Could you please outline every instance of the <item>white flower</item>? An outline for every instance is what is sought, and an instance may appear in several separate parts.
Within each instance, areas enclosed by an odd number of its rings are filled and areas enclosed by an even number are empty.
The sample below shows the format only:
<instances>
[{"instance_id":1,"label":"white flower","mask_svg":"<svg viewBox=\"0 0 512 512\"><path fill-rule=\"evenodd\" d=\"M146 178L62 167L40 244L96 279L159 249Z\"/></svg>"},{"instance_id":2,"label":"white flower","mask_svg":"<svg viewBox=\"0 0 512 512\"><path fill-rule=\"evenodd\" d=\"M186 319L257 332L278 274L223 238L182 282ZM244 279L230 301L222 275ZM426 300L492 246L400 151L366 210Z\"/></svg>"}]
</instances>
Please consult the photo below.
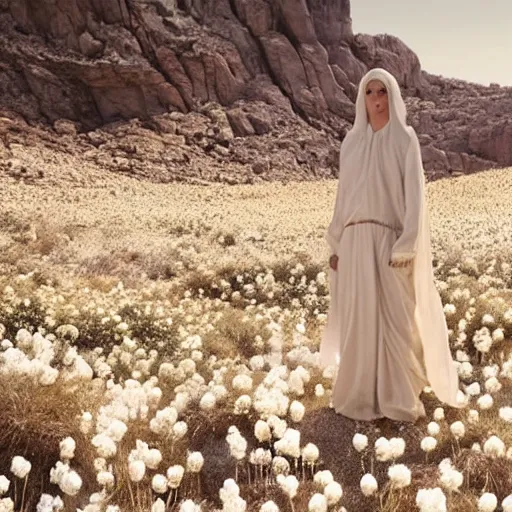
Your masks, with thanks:
<instances>
[{"instance_id":1,"label":"white flower","mask_svg":"<svg viewBox=\"0 0 512 512\"><path fill-rule=\"evenodd\" d=\"M216 400L215 395L211 392L206 392L202 397L199 404L200 408L204 410L210 410L214 408L216 404Z\"/></svg>"},{"instance_id":2,"label":"white flower","mask_svg":"<svg viewBox=\"0 0 512 512\"><path fill-rule=\"evenodd\" d=\"M129 471L130 480L134 482L140 482L144 478L146 470L146 464L141 460L131 460L128 467Z\"/></svg>"},{"instance_id":3,"label":"white flower","mask_svg":"<svg viewBox=\"0 0 512 512\"><path fill-rule=\"evenodd\" d=\"M499 417L504 421L510 423L512 423L512 407L508 406L504 406L506 407L501 407L499 410Z\"/></svg>"},{"instance_id":4,"label":"white flower","mask_svg":"<svg viewBox=\"0 0 512 512\"><path fill-rule=\"evenodd\" d=\"M159 474L155 474L152 479L152 490L158 494L162 494L166 492L168 488L168 481L165 475Z\"/></svg>"},{"instance_id":5,"label":"white flower","mask_svg":"<svg viewBox=\"0 0 512 512\"><path fill-rule=\"evenodd\" d=\"M366 496L370 496L376 492L378 488L377 482L373 475L369 474L365 474L360 481L360 486L362 493Z\"/></svg>"},{"instance_id":6,"label":"white flower","mask_svg":"<svg viewBox=\"0 0 512 512\"><path fill-rule=\"evenodd\" d=\"M501 457L505 456L506 447L502 440L498 436L493 435L484 443L483 450L485 454L490 456Z\"/></svg>"},{"instance_id":7,"label":"white flower","mask_svg":"<svg viewBox=\"0 0 512 512\"><path fill-rule=\"evenodd\" d=\"M512 494L510 495L508 495L502 502L502 504L503 512L512 512ZM512 313L512 310L510 310L511 311Z\"/></svg>"},{"instance_id":8,"label":"white flower","mask_svg":"<svg viewBox=\"0 0 512 512\"><path fill-rule=\"evenodd\" d=\"M287 455L294 458L299 458L301 454L300 447L300 431L295 429L287 428L282 438L274 443L275 450L279 454Z\"/></svg>"},{"instance_id":9,"label":"white flower","mask_svg":"<svg viewBox=\"0 0 512 512\"><path fill-rule=\"evenodd\" d=\"M162 499L158 498L153 504L151 510L151 512L165 512L166 508L166 504L165 503Z\"/></svg>"},{"instance_id":10,"label":"white flower","mask_svg":"<svg viewBox=\"0 0 512 512\"><path fill-rule=\"evenodd\" d=\"M259 355L254 355L249 361L249 365L252 371L262 371L265 365L265 360L263 356Z\"/></svg>"},{"instance_id":11,"label":"white flower","mask_svg":"<svg viewBox=\"0 0 512 512\"><path fill-rule=\"evenodd\" d=\"M485 381L485 387L487 392L491 393L495 393L499 391L501 389L502 385L498 380L496 377L491 377Z\"/></svg>"},{"instance_id":12,"label":"white flower","mask_svg":"<svg viewBox=\"0 0 512 512\"><path fill-rule=\"evenodd\" d=\"M258 420L255 425L254 431L255 435L259 442L267 442L271 440L272 436L271 432L270 427L267 422L262 420Z\"/></svg>"},{"instance_id":13,"label":"white flower","mask_svg":"<svg viewBox=\"0 0 512 512\"><path fill-rule=\"evenodd\" d=\"M250 396L248 395L241 395L235 402L234 406L234 410L235 414L239 415L242 414L247 414L249 411L252 405L252 400Z\"/></svg>"},{"instance_id":14,"label":"white flower","mask_svg":"<svg viewBox=\"0 0 512 512\"><path fill-rule=\"evenodd\" d=\"M445 304L444 308L444 312L447 317L452 316L456 311L456 307L452 304Z\"/></svg>"},{"instance_id":15,"label":"white flower","mask_svg":"<svg viewBox=\"0 0 512 512\"><path fill-rule=\"evenodd\" d=\"M463 474L454 469L451 463L450 459L444 459L439 465L440 473L441 471L440 481L443 486L447 489L451 491L457 491L463 482Z\"/></svg>"},{"instance_id":16,"label":"white flower","mask_svg":"<svg viewBox=\"0 0 512 512\"><path fill-rule=\"evenodd\" d=\"M91 413L89 412L84 412L82 415L80 422L80 431L85 435L89 434L92 429L93 423L93 418Z\"/></svg>"},{"instance_id":17,"label":"white flower","mask_svg":"<svg viewBox=\"0 0 512 512\"><path fill-rule=\"evenodd\" d=\"M167 477L169 482L169 486L171 489L175 489L179 487L181 483L184 474L184 470L183 466L179 465L174 465L169 467L167 471Z\"/></svg>"},{"instance_id":18,"label":"white flower","mask_svg":"<svg viewBox=\"0 0 512 512\"><path fill-rule=\"evenodd\" d=\"M489 329L487 327L483 327L479 330L477 330L473 336L473 344L477 350L483 353L488 353L493 343L492 337L491 337Z\"/></svg>"},{"instance_id":19,"label":"white flower","mask_svg":"<svg viewBox=\"0 0 512 512\"><path fill-rule=\"evenodd\" d=\"M356 433L352 439L352 443L357 452L361 452L367 448L368 444L368 438L367 436L362 434Z\"/></svg>"},{"instance_id":20,"label":"white flower","mask_svg":"<svg viewBox=\"0 0 512 512\"><path fill-rule=\"evenodd\" d=\"M146 465L150 469L157 469L160 464L162 460L162 456L161 452L157 449L149 449L144 452L142 459Z\"/></svg>"},{"instance_id":21,"label":"white flower","mask_svg":"<svg viewBox=\"0 0 512 512\"><path fill-rule=\"evenodd\" d=\"M71 496L75 496L80 490L82 486L82 480L80 476L73 470L68 470L62 477L58 484L61 490L66 494Z\"/></svg>"},{"instance_id":22,"label":"white flower","mask_svg":"<svg viewBox=\"0 0 512 512\"><path fill-rule=\"evenodd\" d=\"M280 486L285 493L290 497L288 498L293 498L296 496L299 483L297 479L294 475L290 475L286 476L282 475L277 475L277 481Z\"/></svg>"},{"instance_id":23,"label":"white flower","mask_svg":"<svg viewBox=\"0 0 512 512\"><path fill-rule=\"evenodd\" d=\"M0 496L4 495L8 490L10 485L10 481L3 475L1 475L0 478Z\"/></svg>"},{"instance_id":24,"label":"white flower","mask_svg":"<svg viewBox=\"0 0 512 512\"><path fill-rule=\"evenodd\" d=\"M317 384L315 387L315 396L318 397L323 397L325 394L325 390L322 384Z\"/></svg>"},{"instance_id":25,"label":"white flower","mask_svg":"<svg viewBox=\"0 0 512 512\"><path fill-rule=\"evenodd\" d=\"M52 512L62 510L64 505L60 497L54 497L48 494L43 493L41 496L39 501L36 507L36 512ZM0 504L0 510L2 510L2 504Z\"/></svg>"},{"instance_id":26,"label":"white flower","mask_svg":"<svg viewBox=\"0 0 512 512\"><path fill-rule=\"evenodd\" d=\"M111 472L107 471L100 471L97 475L97 481L100 486L109 488L113 486L115 482L115 480L114 476Z\"/></svg>"},{"instance_id":27,"label":"white flower","mask_svg":"<svg viewBox=\"0 0 512 512\"><path fill-rule=\"evenodd\" d=\"M272 501L267 501L261 506L259 512L279 512L279 507Z\"/></svg>"},{"instance_id":28,"label":"white flower","mask_svg":"<svg viewBox=\"0 0 512 512\"><path fill-rule=\"evenodd\" d=\"M490 493L484 493L480 498L478 502L478 512L494 512L498 504L497 498L494 494Z\"/></svg>"},{"instance_id":29,"label":"white flower","mask_svg":"<svg viewBox=\"0 0 512 512\"><path fill-rule=\"evenodd\" d=\"M188 426L186 422L182 421L177 421L172 428L173 434L175 439L178 440L185 436L188 430Z\"/></svg>"},{"instance_id":30,"label":"white flower","mask_svg":"<svg viewBox=\"0 0 512 512\"><path fill-rule=\"evenodd\" d=\"M476 442L472 444L471 450L477 452L482 452L482 449L480 443Z\"/></svg>"},{"instance_id":31,"label":"white flower","mask_svg":"<svg viewBox=\"0 0 512 512\"><path fill-rule=\"evenodd\" d=\"M472 396L476 396L480 395L481 391L481 388L479 383L478 382L474 382L470 385L465 387L465 391L467 395Z\"/></svg>"},{"instance_id":32,"label":"white flower","mask_svg":"<svg viewBox=\"0 0 512 512\"><path fill-rule=\"evenodd\" d=\"M419 489L416 496L416 504L419 508L421 512L447 512L446 502L446 498L444 494L440 488L438 487L432 489Z\"/></svg>"},{"instance_id":33,"label":"white flower","mask_svg":"<svg viewBox=\"0 0 512 512\"><path fill-rule=\"evenodd\" d=\"M273 458L272 463L272 470L275 476L276 475L283 474L285 475L289 473L290 469L290 465L288 461L283 457L279 456L277 456Z\"/></svg>"},{"instance_id":34,"label":"white flower","mask_svg":"<svg viewBox=\"0 0 512 512\"><path fill-rule=\"evenodd\" d=\"M253 386L253 382L252 378L248 375L244 374L239 374L234 377L232 381L232 386L234 390L246 392L251 390Z\"/></svg>"},{"instance_id":35,"label":"white flower","mask_svg":"<svg viewBox=\"0 0 512 512\"><path fill-rule=\"evenodd\" d=\"M343 495L343 491L341 485L337 482L333 481L326 485L324 489L324 495L326 496L328 505L331 506L335 505L339 502Z\"/></svg>"},{"instance_id":36,"label":"white flower","mask_svg":"<svg viewBox=\"0 0 512 512\"><path fill-rule=\"evenodd\" d=\"M389 467L388 471L388 475L394 487L399 488L403 488L408 486L411 482L411 472L408 467L403 464L394 464Z\"/></svg>"},{"instance_id":37,"label":"white flower","mask_svg":"<svg viewBox=\"0 0 512 512\"><path fill-rule=\"evenodd\" d=\"M116 418L111 418L113 419L109 419L109 423L107 433L111 439L118 443L120 442L128 430L128 426L122 421Z\"/></svg>"},{"instance_id":38,"label":"white flower","mask_svg":"<svg viewBox=\"0 0 512 512\"><path fill-rule=\"evenodd\" d=\"M375 444L375 448L376 456L377 460L383 462L390 460L392 457L392 451L389 440L383 437L381 437L376 440Z\"/></svg>"},{"instance_id":39,"label":"white flower","mask_svg":"<svg viewBox=\"0 0 512 512\"><path fill-rule=\"evenodd\" d=\"M482 318L482 325L491 325L495 323L495 321L494 317L490 314L484 314Z\"/></svg>"},{"instance_id":40,"label":"white flower","mask_svg":"<svg viewBox=\"0 0 512 512\"><path fill-rule=\"evenodd\" d=\"M472 376L473 372L473 367L470 362L466 361L463 361L458 367L458 374L461 378L465 379L469 379Z\"/></svg>"},{"instance_id":41,"label":"white flower","mask_svg":"<svg viewBox=\"0 0 512 512\"><path fill-rule=\"evenodd\" d=\"M183 502L180 506L179 512L201 512L201 507L192 500L188 499Z\"/></svg>"},{"instance_id":42,"label":"white flower","mask_svg":"<svg viewBox=\"0 0 512 512\"><path fill-rule=\"evenodd\" d=\"M93 437L91 441L92 445L96 447L98 455L103 458L108 458L112 457L116 454L117 450L116 443L107 435L102 433Z\"/></svg>"},{"instance_id":43,"label":"white flower","mask_svg":"<svg viewBox=\"0 0 512 512\"><path fill-rule=\"evenodd\" d=\"M239 497L239 488L234 479L226 479L224 482L223 487L219 490L219 494L221 501L225 504L233 500L234 498Z\"/></svg>"},{"instance_id":44,"label":"white flower","mask_svg":"<svg viewBox=\"0 0 512 512\"><path fill-rule=\"evenodd\" d=\"M485 394L478 398L477 403L481 410L487 410L493 407L494 401L491 395L487 394Z\"/></svg>"},{"instance_id":45,"label":"white flower","mask_svg":"<svg viewBox=\"0 0 512 512\"><path fill-rule=\"evenodd\" d=\"M437 440L433 437L428 436L424 438L423 438L420 445L422 450L427 453L432 451L436 448L437 444Z\"/></svg>"},{"instance_id":46,"label":"white flower","mask_svg":"<svg viewBox=\"0 0 512 512\"><path fill-rule=\"evenodd\" d=\"M4 499L0 499L0 512L14 512L14 503L11 498L2 498Z\"/></svg>"},{"instance_id":47,"label":"white flower","mask_svg":"<svg viewBox=\"0 0 512 512\"><path fill-rule=\"evenodd\" d=\"M433 416L435 421L438 421L436 422L443 420L445 417L444 413L444 409L440 407L439 407L435 409Z\"/></svg>"},{"instance_id":48,"label":"white flower","mask_svg":"<svg viewBox=\"0 0 512 512\"><path fill-rule=\"evenodd\" d=\"M456 399L457 404L461 407L465 407L468 405L469 401L469 396L464 393L460 388L457 392Z\"/></svg>"},{"instance_id":49,"label":"white flower","mask_svg":"<svg viewBox=\"0 0 512 512\"><path fill-rule=\"evenodd\" d=\"M59 443L60 451L60 455L61 459L65 459L69 460L73 458L76 447L76 443L72 437L68 437L63 440Z\"/></svg>"},{"instance_id":50,"label":"white flower","mask_svg":"<svg viewBox=\"0 0 512 512\"><path fill-rule=\"evenodd\" d=\"M465 434L465 428L464 424L460 421L456 421L450 425L450 430L453 435L456 439L461 439Z\"/></svg>"},{"instance_id":51,"label":"white flower","mask_svg":"<svg viewBox=\"0 0 512 512\"><path fill-rule=\"evenodd\" d=\"M489 365L484 367L482 371L483 376L486 380L492 377L497 377L499 373L499 366L496 364L492 364L494 365Z\"/></svg>"},{"instance_id":52,"label":"white flower","mask_svg":"<svg viewBox=\"0 0 512 512\"><path fill-rule=\"evenodd\" d=\"M324 488L329 484L333 482L334 482L334 478L332 474L329 470L321 470L323 471L318 471L314 476L314 482L319 484L320 486Z\"/></svg>"},{"instance_id":53,"label":"white flower","mask_svg":"<svg viewBox=\"0 0 512 512\"><path fill-rule=\"evenodd\" d=\"M440 427L439 424L433 421L427 425L427 429L430 436L434 437L438 435L440 431Z\"/></svg>"},{"instance_id":54,"label":"white flower","mask_svg":"<svg viewBox=\"0 0 512 512\"><path fill-rule=\"evenodd\" d=\"M308 504L308 512L327 512L328 505L326 497L322 494L316 492L311 498Z\"/></svg>"},{"instance_id":55,"label":"white flower","mask_svg":"<svg viewBox=\"0 0 512 512\"><path fill-rule=\"evenodd\" d=\"M303 448L302 453L302 457L305 463L312 464L314 463L318 460L319 456L319 451L317 447L317 446L312 443L309 443Z\"/></svg>"},{"instance_id":56,"label":"white flower","mask_svg":"<svg viewBox=\"0 0 512 512\"><path fill-rule=\"evenodd\" d=\"M389 440L389 444L391 452L391 457L392 459L396 459L402 456L405 450L405 440L401 438L392 438Z\"/></svg>"},{"instance_id":57,"label":"white flower","mask_svg":"<svg viewBox=\"0 0 512 512\"><path fill-rule=\"evenodd\" d=\"M200 452L196 451L197 452L192 452L188 453L186 470L193 473L199 473L204 465L204 458Z\"/></svg>"},{"instance_id":58,"label":"white flower","mask_svg":"<svg viewBox=\"0 0 512 512\"><path fill-rule=\"evenodd\" d=\"M12 459L10 471L18 478L23 479L27 476L31 469L31 463L22 456L16 456ZM19 330L18 335L20 331Z\"/></svg>"},{"instance_id":59,"label":"white flower","mask_svg":"<svg viewBox=\"0 0 512 512\"><path fill-rule=\"evenodd\" d=\"M496 328L492 333L492 338L494 342L500 342L504 340L504 331L500 328Z\"/></svg>"},{"instance_id":60,"label":"white flower","mask_svg":"<svg viewBox=\"0 0 512 512\"><path fill-rule=\"evenodd\" d=\"M243 436L240 433L237 427L233 426L228 428L228 433L226 439L230 448L230 452L233 457L238 460L242 460L246 455L247 446L247 442Z\"/></svg>"},{"instance_id":61,"label":"white flower","mask_svg":"<svg viewBox=\"0 0 512 512\"><path fill-rule=\"evenodd\" d=\"M302 421L303 417L305 413L305 409L304 405L300 402L296 400L294 400L290 405L290 406L289 410L292 421L296 423Z\"/></svg>"},{"instance_id":62,"label":"white flower","mask_svg":"<svg viewBox=\"0 0 512 512\"><path fill-rule=\"evenodd\" d=\"M468 412L468 421L470 424L474 424L478 423L479 419L479 413L478 411L474 409L470 409Z\"/></svg>"}]
</instances>

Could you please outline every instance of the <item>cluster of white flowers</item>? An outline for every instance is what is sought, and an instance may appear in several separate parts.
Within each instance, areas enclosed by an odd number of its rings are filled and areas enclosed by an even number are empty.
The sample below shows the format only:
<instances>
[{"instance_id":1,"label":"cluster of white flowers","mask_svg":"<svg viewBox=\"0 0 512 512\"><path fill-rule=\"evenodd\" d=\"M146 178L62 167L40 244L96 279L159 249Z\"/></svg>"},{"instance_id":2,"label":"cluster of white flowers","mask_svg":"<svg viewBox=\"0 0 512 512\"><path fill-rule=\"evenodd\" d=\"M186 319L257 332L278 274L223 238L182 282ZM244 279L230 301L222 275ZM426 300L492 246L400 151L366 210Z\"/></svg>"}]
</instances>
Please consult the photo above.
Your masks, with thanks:
<instances>
[{"instance_id":1,"label":"cluster of white flowers","mask_svg":"<svg viewBox=\"0 0 512 512\"><path fill-rule=\"evenodd\" d=\"M376 440L375 445L375 451L377 460L383 462L391 460L395 460L403 455L405 448L405 443L404 439L400 438L392 438L388 440L384 437L381 437Z\"/></svg>"},{"instance_id":2,"label":"cluster of white flowers","mask_svg":"<svg viewBox=\"0 0 512 512\"><path fill-rule=\"evenodd\" d=\"M229 446L231 455L238 461L244 459L246 455L247 445L247 441L241 434L239 430L236 426L230 426L226 438L226 440Z\"/></svg>"},{"instance_id":3,"label":"cluster of white flowers","mask_svg":"<svg viewBox=\"0 0 512 512\"><path fill-rule=\"evenodd\" d=\"M446 458L447 459L443 459L439 465L440 475L440 482L444 488L450 491L457 491L463 482L463 474L454 468L450 459Z\"/></svg>"},{"instance_id":4,"label":"cluster of white flowers","mask_svg":"<svg viewBox=\"0 0 512 512\"><path fill-rule=\"evenodd\" d=\"M82 480L76 471L72 470L68 462L57 461L55 467L50 470L50 482L59 486L64 493L71 496L75 496L80 490L82 486Z\"/></svg>"},{"instance_id":5,"label":"cluster of white flowers","mask_svg":"<svg viewBox=\"0 0 512 512\"><path fill-rule=\"evenodd\" d=\"M282 438L274 442L274 447L277 454L291 457L297 459L301 456L300 441L300 431L291 428L287 428Z\"/></svg>"},{"instance_id":6,"label":"cluster of white flowers","mask_svg":"<svg viewBox=\"0 0 512 512\"><path fill-rule=\"evenodd\" d=\"M484 326L479 330L476 331L473 336L473 343L476 349L480 352L485 353L489 352L493 344L493 340L488 327Z\"/></svg>"},{"instance_id":7,"label":"cluster of white flowers","mask_svg":"<svg viewBox=\"0 0 512 512\"><path fill-rule=\"evenodd\" d=\"M388 469L388 474L391 484L395 487L400 489L408 486L411 482L411 472L409 468L403 464L392 464Z\"/></svg>"},{"instance_id":8,"label":"cluster of white flowers","mask_svg":"<svg viewBox=\"0 0 512 512\"><path fill-rule=\"evenodd\" d=\"M48 494L43 493L40 498L39 502L36 506L36 512L57 512L63 510L64 506L64 502L62 500L59 496L54 497Z\"/></svg>"},{"instance_id":9,"label":"cluster of white flowers","mask_svg":"<svg viewBox=\"0 0 512 512\"><path fill-rule=\"evenodd\" d=\"M439 487L431 489L419 489L416 496L416 504L419 508L420 512L447 512L446 497L443 492Z\"/></svg>"},{"instance_id":10,"label":"cluster of white flowers","mask_svg":"<svg viewBox=\"0 0 512 512\"><path fill-rule=\"evenodd\" d=\"M505 456L506 451L506 447L504 442L497 436L493 435L486 440L483 447L483 452L487 455L495 457L501 457Z\"/></svg>"},{"instance_id":11,"label":"cluster of white flowers","mask_svg":"<svg viewBox=\"0 0 512 512\"><path fill-rule=\"evenodd\" d=\"M222 487L219 491L219 495L221 500L223 504L222 512L244 512L247 506L246 501L241 498L240 494L240 490L236 482L232 479L226 479Z\"/></svg>"}]
</instances>

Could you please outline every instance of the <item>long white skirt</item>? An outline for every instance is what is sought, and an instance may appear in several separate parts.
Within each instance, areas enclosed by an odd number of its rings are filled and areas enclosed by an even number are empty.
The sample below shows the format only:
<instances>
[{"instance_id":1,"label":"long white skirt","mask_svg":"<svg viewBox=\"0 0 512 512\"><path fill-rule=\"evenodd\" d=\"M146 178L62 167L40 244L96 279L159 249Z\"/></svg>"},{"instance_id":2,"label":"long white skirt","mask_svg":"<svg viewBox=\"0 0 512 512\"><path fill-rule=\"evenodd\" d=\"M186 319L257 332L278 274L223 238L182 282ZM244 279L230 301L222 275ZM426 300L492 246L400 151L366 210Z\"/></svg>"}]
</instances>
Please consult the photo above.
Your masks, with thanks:
<instances>
[{"instance_id":1,"label":"long white skirt","mask_svg":"<svg viewBox=\"0 0 512 512\"><path fill-rule=\"evenodd\" d=\"M399 268L389 266L391 249L397 237L395 231L385 226L372 223L363 223L345 227L338 249L338 271L329 270L330 304L326 325L322 337L320 352L322 361L339 362L332 398L335 411L355 420L371 420L383 417L401 421L414 421L426 413L419 396L423 388L428 384L421 341L414 318L415 300L412 266Z\"/></svg>"}]
</instances>

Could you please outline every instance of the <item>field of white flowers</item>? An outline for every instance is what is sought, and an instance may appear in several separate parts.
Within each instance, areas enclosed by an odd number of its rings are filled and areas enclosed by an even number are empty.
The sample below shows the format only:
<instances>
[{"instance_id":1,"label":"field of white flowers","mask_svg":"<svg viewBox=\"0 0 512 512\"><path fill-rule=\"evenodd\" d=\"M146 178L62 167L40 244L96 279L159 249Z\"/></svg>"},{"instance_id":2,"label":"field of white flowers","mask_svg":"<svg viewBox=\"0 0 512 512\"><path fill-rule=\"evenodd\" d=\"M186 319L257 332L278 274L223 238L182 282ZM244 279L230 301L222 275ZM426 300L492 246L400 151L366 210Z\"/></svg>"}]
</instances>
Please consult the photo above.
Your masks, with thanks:
<instances>
[{"instance_id":1,"label":"field of white flowers","mask_svg":"<svg viewBox=\"0 0 512 512\"><path fill-rule=\"evenodd\" d=\"M194 511L305 512L512 511L512 174L511 168L429 183L428 192L436 282L443 300L453 352L460 373L462 409L444 408L426 388L423 395L428 417L412 425L383 420L373 423L354 422L334 413L329 404L335 368L319 368L317 351L328 308L328 248L323 236L332 214L336 182L201 187L142 183L120 177L116 183L85 188L37 187L6 182L0 189L0 389L0 512L135 512Z\"/></svg>"}]
</instances>

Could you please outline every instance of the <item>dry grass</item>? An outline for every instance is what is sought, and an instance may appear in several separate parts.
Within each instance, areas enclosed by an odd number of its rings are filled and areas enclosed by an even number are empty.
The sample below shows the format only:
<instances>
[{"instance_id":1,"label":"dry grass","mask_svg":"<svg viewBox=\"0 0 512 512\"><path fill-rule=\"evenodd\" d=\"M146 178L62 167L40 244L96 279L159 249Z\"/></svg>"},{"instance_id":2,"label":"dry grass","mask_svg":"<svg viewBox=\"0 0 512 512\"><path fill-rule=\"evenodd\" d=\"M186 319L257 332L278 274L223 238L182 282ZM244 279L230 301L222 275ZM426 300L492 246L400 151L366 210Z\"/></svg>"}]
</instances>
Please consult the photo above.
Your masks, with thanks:
<instances>
[{"instance_id":1,"label":"dry grass","mask_svg":"<svg viewBox=\"0 0 512 512\"><path fill-rule=\"evenodd\" d=\"M43 387L28 379L14 379L4 376L0 376L0 386L3 391L0 412L0 474L9 475L11 458L16 455L24 456L32 462L32 468L28 478L29 483L25 499L27 510L34 510L42 492L48 492L54 495L60 490L48 481L50 470L60 458L59 442L70 435L77 443L76 453L80 455L72 463L73 468L82 476L84 492L93 492L95 485L95 476L92 464L93 456L89 441L80 433L78 419L86 403L90 408L98 398L84 390L70 391L68 386L58 385ZM69 499L69 506L73 506L75 500Z\"/></svg>"},{"instance_id":2,"label":"dry grass","mask_svg":"<svg viewBox=\"0 0 512 512\"><path fill-rule=\"evenodd\" d=\"M204 355L244 362L253 355L268 352L266 321L245 309L246 301L232 302L215 321L200 308L181 311L171 329L156 329L152 318L143 319L133 306L147 301L176 304L185 289L195 293L191 305L203 303L196 297L200 289L213 299L222 293L211 286L222 278L234 284L238 274L248 273L253 280L258 270L271 269L278 284L287 283L294 265L301 262L308 283L327 267L324 232L331 215L335 182L225 187L204 187L146 184L119 178L119 193L101 189L54 190L8 184L0 190L0 197L8 212L0 222L0 232L8 244L0 253L1 285L11 284L14 274L35 272L32 279L15 281L19 297L38 295L40 286L50 280L60 288L91 288L87 294L61 293L79 311L75 322L84 321L81 336L87 334L85 305L90 301L105 306L105 315L112 315L117 305L147 348L153 348L151 337L159 340L171 356L178 345L177 326L181 324L201 332ZM415 425L403 425L385 420L366 425L338 416L327 406L329 397L314 397L315 383L331 384L317 375L305 386L305 396L299 397L308 412L302 423L294 426L301 430L301 445L314 441L321 453L320 469L330 469L344 488L343 506L359 512L406 512L414 510L417 489L439 486L437 464L445 457L454 457L455 466L466 476L462 493L449 496L449 511L462 512L476 510L476 500L484 488L501 498L512 492L512 461L490 458L468 451L474 441L482 442L494 433L512 447L512 429L497 417L497 407L512 404L512 386L507 383L497 396L493 411L481 411L479 424L469 427L459 454L448 427L454 420L464 420L467 412L447 408L438 446L427 462L419 446L429 420L421 420ZM428 184L431 223L438 278L451 283L442 298L447 303L454 288L469 288L477 312L467 328L468 334L480 327L482 314L491 313L498 318L510 304L512 274L500 270L491 275L504 278L497 288L504 304L479 295L491 287L481 279L494 253L498 253L498 262L512 263L512 209L503 207L512 191L511 170L502 170ZM58 443L69 434L77 441L78 459L72 463L84 481L83 495L98 490L92 465L95 454L88 440L79 433L76 417L85 409L98 409L100 398L83 391L71 394L59 385L43 388L26 381L0 379L6 397L0 413L0 473L8 474L12 455L25 455L33 463L27 500L32 508L43 490L55 495L59 489L47 484L49 471L59 458ZM226 478L234 477L235 469L225 439L228 427L235 424L249 441L249 450L256 447L253 430L256 416L238 416L233 413L234 394L208 414L194 406L185 412L190 432L182 442L171 444L150 433L145 422L132 421L114 462L117 482L111 499L125 510L147 512L154 497L149 490L149 476L140 487L128 484L127 459L138 438L163 452L162 468L185 462L187 449L202 451L206 461L199 483L187 476L179 495L204 500L204 511L219 507L218 490ZM367 433L371 444L380 436L405 438L408 447L402 462L413 470L413 485L401 491L388 487L387 464L374 464L382 494L377 498L362 498L358 483L363 471L371 467L370 453L361 458L350 445L355 432ZM277 485L247 484L248 470L240 467L241 494L248 502L248 512L257 512L262 503L272 498L283 511L292 511L290 502ZM290 308L290 316L276 316L282 327L284 353L293 348L297 317L290 302L305 295L303 290L291 287L288 295L275 302L282 308ZM309 481L302 483L293 502L295 512L306 511L309 499L318 489ZM308 318L306 346L316 349L322 324L314 313ZM102 332L91 320L85 348L93 337L106 349L114 342L110 332ZM468 300L459 300L456 314L447 321L454 330L469 307ZM506 340L494 347L485 362L499 359L499 353L511 351L509 331ZM165 406L172 398L176 382L162 380ZM114 292L120 279L141 296ZM14 333L24 311L21 306L6 327ZM424 399L429 419L438 402L427 394ZM212 370L200 362L198 370L208 383ZM25 312L42 322L46 311ZM198 326L211 321L215 329L202 332ZM477 270L464 260L469 255L476 257ZM264 372L253 375L255 387L264 378ZM453 277L453 267L459 267L463 273L458 279ZM45 216L40 216L40 202L45 201ZM258 303L273 304L257 294ZM64 312L56 317L61 323L67 320ZM76 502L69 498L70 511Z\"/></svg>"},{"instance_id":3,"label":"dry grass","mask_svg":"<svg viewBox=\"0 0 512 512\"><path fill-rule=\"evenodd\" d=\"M216 322L215 329L206 334L203 340L204 347L207 354L213 354L221 359L228 358L234 359L240 356L245 359L264 352L264 344L271 334L263 320L258 322L249 319L244 312L234 308L227 308L224 312L220 320ZM259 346L255 341L256 336L260 335L263 340Z\"/></svg>"},{"instance_id":4,"label":"dry grass","mask_svg":"<svg viewBox=\"0 0 512 512\"><path fill-rule=\"evenodd\" d=\"M6 212L0 230L10 235L24 235L36 218L35 229L38 238L30 244L30 253L51 255L53 262L63 271L86 269L90 264L90 275L105 275L118 271L125 278L124 270L140 280L145 272L162 279L174 273L174 254L166 254L169 243L179 241L196 246L198 250L189 263L203 263L208 268L220 268L231 262L242 262L249 268L260 262L274 266L275 273L279 275L279 262L305 257L326 270L328 250L323 235L331 216L336 184L334 180L309 183L271 184L203 187L179 184L149 184L119 176L115 195L112 187L75 189L43 188L4 183L0 191L0 199ZM453 253L453 263L460 262L463 255L485 254L490 246L501 246L505 250L511 239L512 212L503 207L512 191L512 174L508 168L429 183L427 189L435 258L448 262L449 251ZM127 252L136 255L125 270L118 268ZM224 242L220 245L215 234L224 233ZM10 262L19 261L12 247ZM109 255L120 262L108 263ZM151 263L152 253L160 263ZM40 206L43 202L45 206L43 216ZM179 260L184 256L179 248Z\"/></svg>"}]
</instances>

